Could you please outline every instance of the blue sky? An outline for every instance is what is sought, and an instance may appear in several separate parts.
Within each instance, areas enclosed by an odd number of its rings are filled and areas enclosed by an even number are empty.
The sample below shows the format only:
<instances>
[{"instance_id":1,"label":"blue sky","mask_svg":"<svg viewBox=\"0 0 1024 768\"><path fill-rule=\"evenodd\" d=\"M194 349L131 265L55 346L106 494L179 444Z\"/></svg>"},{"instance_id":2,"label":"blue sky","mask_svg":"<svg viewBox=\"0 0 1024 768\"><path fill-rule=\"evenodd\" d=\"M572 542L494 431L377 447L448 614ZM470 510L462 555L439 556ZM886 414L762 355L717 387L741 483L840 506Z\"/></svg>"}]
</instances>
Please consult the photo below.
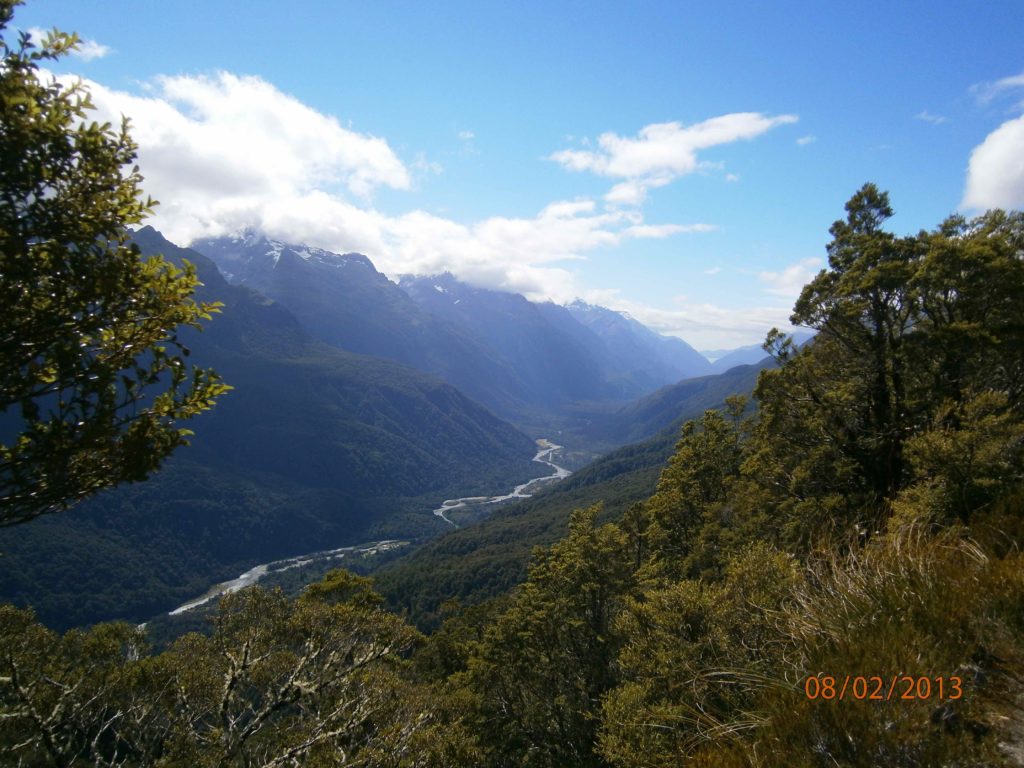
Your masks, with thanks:
<instances>
[{"instance_id":1,"label":"blue sky","mask_svg":"<svg viewBox=\"0 0 1024 768\"><path fill-rule=\"evenodd\" d=\"M54 72L88 80L102 117L131 116L147 190L162 202L152 223L177 242L257 225L273 236L341 251L362 250L388 275L450 271L471 282L566 301L577 296L630 313L703 349L759 342L770 325L784 323L801 284L823 265L829 224L843 215L843 203L867 180L890 192L899 234L933 227L951 212L1024 206L1024 2L509 3L175 2L32 0L15 14L15 27L76 31L87 41L80 55L54 66Z\"/></svg>"}]
</instances>

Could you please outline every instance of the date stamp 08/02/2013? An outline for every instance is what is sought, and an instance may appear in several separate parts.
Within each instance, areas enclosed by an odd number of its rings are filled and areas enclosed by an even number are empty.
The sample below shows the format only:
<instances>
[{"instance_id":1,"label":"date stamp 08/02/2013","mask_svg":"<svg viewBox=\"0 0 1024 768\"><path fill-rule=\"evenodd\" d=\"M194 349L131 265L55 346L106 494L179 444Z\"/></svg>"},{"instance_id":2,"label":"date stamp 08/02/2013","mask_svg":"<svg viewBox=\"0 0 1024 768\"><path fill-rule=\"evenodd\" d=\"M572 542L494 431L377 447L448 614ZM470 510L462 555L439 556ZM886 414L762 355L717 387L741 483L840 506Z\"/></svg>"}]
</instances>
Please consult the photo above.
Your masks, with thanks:
<instances>
[{"instance_id":1,"label":"date stamp 08/02/2013","mask_svg":"<svg viewBox=\"0 0 1024 768\"><path fill-rule=\"evenodd\" d=\"M956 676L921 676L901 675L881 676L847 675L842 677L820 674L808 676L804 684L804 690L808 700L837 701L853 700L858 701L953 701L963 698L963 678Z\"/></svg>"}]
</instances>

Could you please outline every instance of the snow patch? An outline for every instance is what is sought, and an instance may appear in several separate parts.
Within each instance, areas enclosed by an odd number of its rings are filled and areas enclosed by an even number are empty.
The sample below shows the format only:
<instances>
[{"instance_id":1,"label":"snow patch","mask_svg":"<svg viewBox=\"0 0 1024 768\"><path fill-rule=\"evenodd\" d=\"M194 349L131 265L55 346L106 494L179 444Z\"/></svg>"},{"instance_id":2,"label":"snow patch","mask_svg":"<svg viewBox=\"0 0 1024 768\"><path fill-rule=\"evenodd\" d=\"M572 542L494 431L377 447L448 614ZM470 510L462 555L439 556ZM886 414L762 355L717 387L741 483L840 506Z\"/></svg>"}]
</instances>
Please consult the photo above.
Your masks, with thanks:
<instances>
[{"instance_id":1,"label":"snow patch","mask_svg":"<svg viewBox=\"0 0 1024 768\"><path fill-rule=\"evenodd\" d=\"M267 251L265 255L272 258L274 266L278 264L284 245L281 243L271 241L271 249Z\"/></svg>"}]
</instances>

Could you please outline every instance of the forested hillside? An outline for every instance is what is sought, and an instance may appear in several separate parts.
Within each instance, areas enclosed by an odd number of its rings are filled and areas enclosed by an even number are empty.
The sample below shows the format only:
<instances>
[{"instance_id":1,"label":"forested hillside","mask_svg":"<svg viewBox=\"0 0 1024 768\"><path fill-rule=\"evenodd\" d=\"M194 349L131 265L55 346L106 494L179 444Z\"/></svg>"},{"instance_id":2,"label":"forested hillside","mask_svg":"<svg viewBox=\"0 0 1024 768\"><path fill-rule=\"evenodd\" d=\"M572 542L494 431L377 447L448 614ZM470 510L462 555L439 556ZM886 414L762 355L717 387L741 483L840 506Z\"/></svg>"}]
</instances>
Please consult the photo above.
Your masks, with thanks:
<instances>
[{"instance_id":1,"label":"forested hillside","mask_svg":"<svg viewBox=\"0 0 1024 768\"><path fill-rule=\"evenodd\" d=\"M753 390L760 368L744 365L726 376L693 379L671 386L592 426L592 434L622 440L622 434L613 432L615 426L629 424L631 415L636 419L631 434L647 438L608 453L562 481L530 499L497 510L490 518L423 544L374 574L381 592L395 609L403 611L420 628L436 628L442 605L450 599L467 605L500 595L525 579L531 554L537 546L548 546L565 536L572 510L600 504L600 521L619 519L633 504L643 501L655 490L659 472L671 456L684 422L700 416L706 409L724 407L728 396L749 394Z\"/></svg>"},{"instance_id":2,"label":"forested hillside","mask_svg":"<svg viewBox=\"0 0 1024 768\"><path fill-rule=\"evenodd\" d=\"M490 491L535 476L533 441L448 385L397 363L346 353L313 340L287 309L246 288L228 285L212 264L197 253L176 247L149 227L134 235L144 254L161 252L173 261L192 260L204 284L199 294L224 303L221 314L205 331L182 333L193 359L215 367L234 388L217 409L199 419L195 440L147 483L117 489L85 504L79 514L49 518L0 532L4 566L0 571L0 594L6 600L34 607L50 626L65 628L113 618L145 619L203 593L210 584L235 576L259 562L380 538L413 537L442 531L446 527L429 513L444 498Z\"/></svg>"},{"instance_id":3,"label":"forested hillside","mask_svg":"<svg viewBox=\"0 0 1024 768\"><path fill-rule=\"evenodd\" d=\"M1019 764L1024 744L1021 682L1024 672L1024 446L1024 214L993 211L973 220L951 217L934 230L900 238L883 228L892 214L887 196L869 183L855 194L831 230L828 265L802 291L793 320L818 332L813 342L799 349L778 332L768 338L778 366L759 373L752 409L742 396L687 422L652 494L601 524L597 505L573 511L565 538L535 553L525 583L497 600L464 610L449 605L443 626L425 639L387 611L365 581L337 571L293 601L256 588L222 601L210 637L189 634L157 657L145 657L139 631L115 624L57 637L21 610L3 609L0 740L12 762L123 765L169 763L544 766L935 766Z\"/></svg>"},{"instance_id":4,"label":"forested hillside","mask_svg":"<svg viewBox=\"0 0 1024 768\"><path fill-rule=\"evenodd\" d=\"M468 702L466 715L493 765L744 766L1020 764L1024 580L1021 557L1024 463L1024 339L1018 311L1024 296L1024 216L994 212L973 221L952 217L934 231L899 239L881 228L891 213L886 195L867 184L847 205L847 218L833 225L828 266L802 291L793 319L820 332L814 342L799 350L779 334L770 337L780 367L762 372L755 393L758 415L748 418L742 398L689 423L651 498L630 508L618 523L599 525L596 507L574 513L567 538L535 557L526 583L504 601L452 617L431 639L425 662Z\"/></svg>"}]
</instances>

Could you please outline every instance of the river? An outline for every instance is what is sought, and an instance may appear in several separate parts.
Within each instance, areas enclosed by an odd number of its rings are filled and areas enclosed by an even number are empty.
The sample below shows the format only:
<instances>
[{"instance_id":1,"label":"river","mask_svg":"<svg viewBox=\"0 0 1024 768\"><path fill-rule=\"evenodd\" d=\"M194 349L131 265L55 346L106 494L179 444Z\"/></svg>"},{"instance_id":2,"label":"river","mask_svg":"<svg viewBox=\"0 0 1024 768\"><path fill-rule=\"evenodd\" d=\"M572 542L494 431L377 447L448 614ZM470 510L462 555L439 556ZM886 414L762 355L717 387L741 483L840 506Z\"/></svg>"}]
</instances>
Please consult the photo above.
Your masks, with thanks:
<instances>
[{"instance_id":1,"label":"river","mask_svg":"<svg viewBox=\"0 0 1024 768\"><path fill-rule=\"evenodd\" d=\"M235 579L215 585L202 596L186 603L170 611L169 615L176 615L189 611L225 594L232 593L256 583L269 573L275 573L319 562L339 559L355 555L372 555L407 545L408 541L392 540L383 540L312 553L258 565L250 569Z\"/></svg>"},{"instance_id":2,"label":"river","mask_svg":"<svg viewBox=\"0 0 1024 768\"><path fill-rule=\"evenodd\" d=\"M169 612L170 615L178 615L194 609L211 601L222 595L234 592L257 583L266 575L307 565L357 555L370 555L407 545L408 541L394 540L383 540L307 554L258 565L248 570L235 579L215 585L200 597L185 603ZM515 499L528 498L542 486L569 476L571 471L558 465L551 460L562 447L544 439L536 440L538 449L533 461L549 466L555 472L517 485L508 495L468 497L446 500L432 513L454 527L459 526L446 516L447 512L473 505L496 504Z\"/></svg>"},{"instance_id":3,"label":"river","mask_svg":"<svg viewBox=\"0 0 1024 768\"><path fill-rule=\"evenodd\" d=\"M458 528L457 524L447 517L447 513L454 510L471 506L490 504L496 504L515 499L529 498L539 488L552 482L563 479L572 474L570 470L558 465L551 460L556 452L563 447L544 439L536 440L539 449L532 461L547 465L553 469L555 473L532 479L515 487L511 493L497 496L479 496L445 500L440 507L434 510L433 514L454 527Z\"/></svg>"}]
</instances>

